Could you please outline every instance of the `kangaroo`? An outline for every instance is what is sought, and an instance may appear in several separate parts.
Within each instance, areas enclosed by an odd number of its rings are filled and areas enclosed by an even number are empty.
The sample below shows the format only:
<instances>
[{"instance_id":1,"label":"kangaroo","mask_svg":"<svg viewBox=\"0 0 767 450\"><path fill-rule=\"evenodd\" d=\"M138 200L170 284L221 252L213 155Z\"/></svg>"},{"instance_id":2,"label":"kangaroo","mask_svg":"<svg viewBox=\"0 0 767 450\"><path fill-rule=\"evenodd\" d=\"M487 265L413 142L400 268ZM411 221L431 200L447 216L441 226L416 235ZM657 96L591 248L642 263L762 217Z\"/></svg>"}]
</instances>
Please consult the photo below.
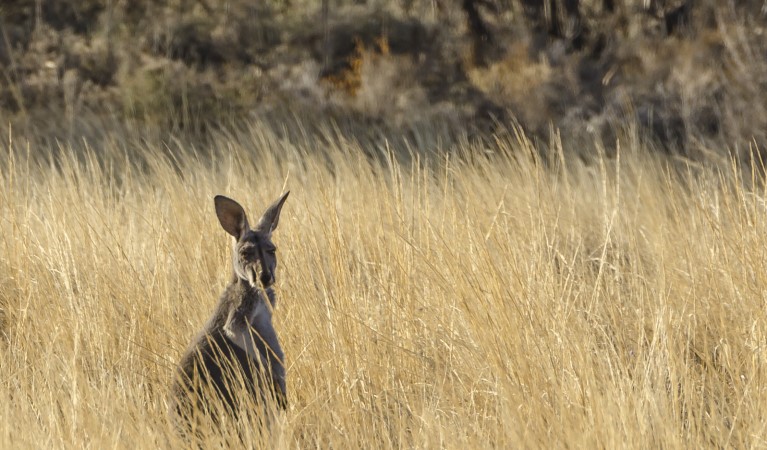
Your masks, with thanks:
<instances>
[{"instance_id":1,"label":"kangaroo","mask_svg":"<svg viewBox=\"0 0 767 450\"><path fill-rule=\"evenodd\" d=\"M272 324L272 313L276 303L276 297L273 288L277 263L275 246L270 239L278 224L281 209L289 193L287 192L266 209L254 228L250 227L243 207L232 199L219 195L214 198L215 210L220 224L234 239L232 258L233 264L232 278L219 300L217 307L204 329L194 340L180 362L172 390L171 414L178 425L190 425L195 411L210 413L211 395L218 397L228 413L234 416L243 404L237 397L237 392L244 392L252 398L244 400L261 404L274 399L281 410L287 407L284 355Z\"/></svg>"}]
</instances>

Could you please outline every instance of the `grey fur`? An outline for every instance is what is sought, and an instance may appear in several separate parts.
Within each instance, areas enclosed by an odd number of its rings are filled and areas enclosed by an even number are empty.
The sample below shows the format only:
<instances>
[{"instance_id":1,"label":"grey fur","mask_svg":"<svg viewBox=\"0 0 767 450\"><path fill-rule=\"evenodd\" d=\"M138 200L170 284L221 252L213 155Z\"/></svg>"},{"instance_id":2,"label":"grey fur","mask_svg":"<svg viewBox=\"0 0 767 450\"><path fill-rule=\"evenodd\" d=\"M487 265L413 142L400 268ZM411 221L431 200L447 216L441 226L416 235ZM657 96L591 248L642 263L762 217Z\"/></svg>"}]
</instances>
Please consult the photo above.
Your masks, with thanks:
<instances>
[{"instance_id":1,"label":"grey fur","mask_svg":"<svg viewBox=\"0 0 767 450\"><path fill-rule=\"evenodd\" d=\"M237 396L244 391L257 403L275 401L278 407L284 409L287 405L287 394L283 352L272 324L272 313L277 301L272 286L275 281L276 261L275 247L271 240L271 236L278 223L282 206L288 195L287 191L265 211L255 228L251 229L243 208L235 201L223 196L215 196L216 213L223 228L234 237L232 279L221 296L214 312L203 330L194 340L181 360L172 388L171 414L177 423L189 425L195 412L210 412L211 396L217 396L230 414L235 414L242 405Z\"/></svg>"}]
</instances>

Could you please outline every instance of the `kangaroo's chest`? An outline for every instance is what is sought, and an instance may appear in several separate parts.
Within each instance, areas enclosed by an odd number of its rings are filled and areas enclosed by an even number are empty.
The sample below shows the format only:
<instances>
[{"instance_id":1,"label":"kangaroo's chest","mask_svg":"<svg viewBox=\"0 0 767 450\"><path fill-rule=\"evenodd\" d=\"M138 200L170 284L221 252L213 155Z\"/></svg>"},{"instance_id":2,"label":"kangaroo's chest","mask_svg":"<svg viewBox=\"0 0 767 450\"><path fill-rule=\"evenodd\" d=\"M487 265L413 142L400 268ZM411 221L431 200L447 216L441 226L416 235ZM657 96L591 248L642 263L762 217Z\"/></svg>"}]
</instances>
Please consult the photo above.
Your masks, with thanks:
<instances>
[{"instance_id":1,"label":"kangaroo's chest","mask_svg":"<svg viewBox=\"0 0 767 450\"><path fill-rule=\"evenodd\" d=\"M265 365L268 359L269 336L275 335L271 320L271 313L263 302L258 302L247 315L244 320L232 324L227 331L227 335L232 342L246 353L248 357L260 362Z\"/></svg>"},{"instance_id":2,"label":"kangaroo's chest","mask_svg":"<svg viewBox=\"0 0 767 450\"><path fill-rule=\"evenodd\" d=\"M248 328L244 333L244 342L247 344L245 350L250 357L260 360L262 364L266 365L267 361L267 351L264 335L266 333L270 334L274 332L271 319L271 313L263 302L258 302L248 318Z\"/></svg>"}]
</instances>

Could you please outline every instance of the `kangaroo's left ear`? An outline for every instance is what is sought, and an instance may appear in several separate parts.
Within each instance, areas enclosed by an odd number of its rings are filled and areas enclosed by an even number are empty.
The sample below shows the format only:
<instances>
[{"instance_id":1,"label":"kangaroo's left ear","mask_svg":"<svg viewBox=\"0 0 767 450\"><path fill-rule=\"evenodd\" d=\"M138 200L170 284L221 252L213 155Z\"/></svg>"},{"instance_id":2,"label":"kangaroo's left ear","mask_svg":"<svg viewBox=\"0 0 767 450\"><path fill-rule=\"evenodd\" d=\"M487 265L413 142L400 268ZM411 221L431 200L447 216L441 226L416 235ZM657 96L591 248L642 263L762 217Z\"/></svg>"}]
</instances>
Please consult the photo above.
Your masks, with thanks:
<instances>
[{"instance_id":1,"label":"kangaroo's left ear","mask_svg":"<svg viewBox=\"0 0 767 450\"><path fill-rule=\"evenodd\" d=\"M215 211L222 227L231 235L238 240L248 228L248 221L244 210L241 205L234 200L221 195L214 196Z\"/></svg>"},{"instance_id":2,"label":"kangaroo's left ear","mask_svg":"<svg viewBox=\"0 0 767 450\"><path fill-rule=\"evenodd\" d=\"M275 230L278 224L281 210L282 207L289 194L289 191L287 191L271 205L266 210L258 221L256 229L258 231L270 234Z\"/></svg>"}]
</instances>

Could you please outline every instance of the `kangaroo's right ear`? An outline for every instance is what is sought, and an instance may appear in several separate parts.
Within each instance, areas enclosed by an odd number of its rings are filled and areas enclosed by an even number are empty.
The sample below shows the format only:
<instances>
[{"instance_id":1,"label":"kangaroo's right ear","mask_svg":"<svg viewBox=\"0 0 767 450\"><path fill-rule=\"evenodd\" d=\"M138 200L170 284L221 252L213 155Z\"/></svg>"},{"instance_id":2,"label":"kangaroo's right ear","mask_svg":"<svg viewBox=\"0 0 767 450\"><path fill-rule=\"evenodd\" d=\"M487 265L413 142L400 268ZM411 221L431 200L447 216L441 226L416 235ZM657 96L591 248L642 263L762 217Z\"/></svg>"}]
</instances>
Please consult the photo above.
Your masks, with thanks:
<instances>
[{"instance_id":1,"label":"kangaroo's right ear","mask_svg":"<svg viewBox=\"0 0 767 450\"><path fill-rule=\"evenodd\" d=\"M239 239L243 232L249 228L247 217L243 207L237 202L227 197L218 194L214 199L216 213L222 227L231 235Z\"/></svg>"},{"instance_id":2,"label":"kangaroo's right ear","mask_svg":"<svg viewBox=\"0 0 767 450\"><path fill-rule=\"evenodd\" d=\"M287 198L290 192L287 191L271 205L267 209L258 221L255 229L270 234L277 227L282 206Z\"/></svg>"}]
</instances>

